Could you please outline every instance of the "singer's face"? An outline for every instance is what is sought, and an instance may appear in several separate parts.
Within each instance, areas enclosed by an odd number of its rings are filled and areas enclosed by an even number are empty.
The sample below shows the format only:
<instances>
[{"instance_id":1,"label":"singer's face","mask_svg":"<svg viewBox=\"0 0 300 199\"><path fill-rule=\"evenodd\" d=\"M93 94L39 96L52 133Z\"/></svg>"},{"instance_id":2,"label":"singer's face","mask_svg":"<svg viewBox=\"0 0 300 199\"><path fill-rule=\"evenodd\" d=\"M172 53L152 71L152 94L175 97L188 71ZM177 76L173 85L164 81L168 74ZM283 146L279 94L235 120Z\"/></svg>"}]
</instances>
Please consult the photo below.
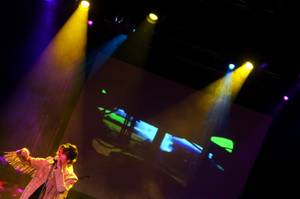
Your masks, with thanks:
<instances>
[{"instance_id":1,"label":"singer's face","mask_svg":"<svg viewBox=\"0 0 300 199\"><path fill-rule=\"evenodd\" d=\"M58 154L58 158L61 162L63 164L68 162L68 158L67 158L66 154L64 154L63 148L59 148L58 152L57 156Z\"/></svg>"}]
</instances>

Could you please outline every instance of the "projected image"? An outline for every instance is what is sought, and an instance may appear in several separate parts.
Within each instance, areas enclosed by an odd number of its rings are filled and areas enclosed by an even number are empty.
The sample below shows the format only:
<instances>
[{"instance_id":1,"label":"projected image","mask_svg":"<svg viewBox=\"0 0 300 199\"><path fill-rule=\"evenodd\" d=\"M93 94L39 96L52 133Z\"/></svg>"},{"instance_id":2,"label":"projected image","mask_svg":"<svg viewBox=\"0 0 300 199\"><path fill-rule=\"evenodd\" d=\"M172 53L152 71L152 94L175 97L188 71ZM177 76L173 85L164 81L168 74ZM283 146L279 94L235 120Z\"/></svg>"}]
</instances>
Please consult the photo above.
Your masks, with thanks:
<instances>
[{"instance_id":1,"label":"projected image","mask_svg":"<svg viewBox=\"0 0 300 199\"><path fill-rule=\"evenodd\" d=\"M159 133L158 128L148 123L127 114L126 111L120 108L115 108L112 110L106 109L103 107L98 107L99 113L100 111L99 117L104 125L110 130L105 134L98 138L93 139L93 147L100 155L109 156L118 153L138 159L143 160L147 158L147 154L149 154L156 148L152 144L157 134ZM179 183L185 186L187 178L196 167L200 157L198 156L202 156L203 147L184 138L177 137L169 133L163 133L163 138L159 144L159 154L156 154L159 158L155 166L162 170ZM210 139L215 145L221 149L225 150L229 153L233 152L234 144L232 140L225 138L215 136ZM224 172L224 168L218 164L213 153L211 152L204 155L208 156L203 161L210 161L216 168Z\"/></svg>"},{"instance_id":2,"label":"projected image","mask_svg":"<svg viewBox=\"0 0 300 199\"><path fill-rule=\"evenodd\" d=\"M170 199L200 198L238 198L242 190L257 154L265 133L271 121L269 117L232 103L232 97L227 92L237 92L239 86L230 82L235 75L229 75L212 83L205 89L198 91L165 79L144 70L114 59L109 59L95 70L83 89L66 128L62 140L75 143L80 149L81 154L78 160L79 176L89 176L76 185L75 190L97 198L109 198L140 199L149 198Z\"/></svg>"}]
</instances>

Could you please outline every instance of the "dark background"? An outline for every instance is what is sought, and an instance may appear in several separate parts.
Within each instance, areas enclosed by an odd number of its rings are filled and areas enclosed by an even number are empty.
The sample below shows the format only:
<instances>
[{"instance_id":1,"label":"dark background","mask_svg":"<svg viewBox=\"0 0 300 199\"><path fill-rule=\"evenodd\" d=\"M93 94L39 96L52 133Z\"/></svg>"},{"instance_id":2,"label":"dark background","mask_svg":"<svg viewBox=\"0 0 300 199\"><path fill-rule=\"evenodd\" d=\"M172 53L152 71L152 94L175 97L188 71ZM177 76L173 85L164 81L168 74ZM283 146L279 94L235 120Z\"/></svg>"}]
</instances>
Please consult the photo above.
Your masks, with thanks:
<instances>
[{"instance_id":1,"label":"dark background","mask_svg":"<svg viewBox=\"0 0 300 199\"><path fill-rule=\"evenodd\" d=\"M298 160L299 116L299 69L297 49L299 41L297 27L297 8L294 2L278 0L274 1L237 1L233 0L215 1L199 1L197 6L195 2L153 1L148 1L130 1L130 3L123 1L93 1L90 16L94 21L94 29L89 31L88 51L96 48L113 35L130 31L131 26L117 27L112 23L114 15L124 15L127 20L135 26L149 10L154 9L160 13L161 19L157 26L152 43L149 47L150 51L150 60L142 67L166 78L196 89L201 88L224 74L227 69L227 64L231 62L242 64L246 58L254 61L255 68L236 99L236 103L252 109L256 111L270 115L274 118L273 123L266 135L263 146L258 156L244 191L243 198L267 197L271 194L293 195L296 191L296 186L292 181L299 172L296 164ZM30 45L35 38L31 38L35 23L38 19L40 8L43 1L13 1L2 3L1 30L1 75L1 106L4 106L22 78L30 68L38 56L40 51L47 45L46 41L35 48ZM64 0L59 7L55 20L56 29L50 34L54 35L60 28L76 6L76 1ZM282 98L284 94L291 94L288 103L283 103ZM27 49L35 49L31 52Z\"/></svg>"}]
</instances>

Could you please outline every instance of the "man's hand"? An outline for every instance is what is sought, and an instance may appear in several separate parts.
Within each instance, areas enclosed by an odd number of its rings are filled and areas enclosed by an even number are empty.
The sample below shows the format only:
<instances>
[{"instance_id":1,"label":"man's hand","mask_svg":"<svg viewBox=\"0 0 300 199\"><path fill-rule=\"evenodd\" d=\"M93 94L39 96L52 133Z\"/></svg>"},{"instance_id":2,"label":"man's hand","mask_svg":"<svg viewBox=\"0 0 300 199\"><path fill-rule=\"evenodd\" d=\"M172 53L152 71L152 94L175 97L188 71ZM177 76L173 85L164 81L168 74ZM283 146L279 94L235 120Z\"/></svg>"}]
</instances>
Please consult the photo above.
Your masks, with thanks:
<instances>
[{"instance_id":1,"label":"man's hand","mask_svg":"<svg viewBox=\"0 0 300 199\"><path fill-rule=\"evenodd\" d=\"M62 171L63 170L62 165L62 163L60 159L58 158L56 163L56 167L58 171Z\"/></svg>"},{"instance_id":2,"label":"man's hand","mask_svg":"<svg viewBox=\"0 0 300 199\"><path fill-rule=\"evenodd\" d=\"M30 153L28 149L27 148L23 148L21 149L16 151L18 155L22 157L23 159L28 160L30 156Z\"/></svg>"}]
</instances>

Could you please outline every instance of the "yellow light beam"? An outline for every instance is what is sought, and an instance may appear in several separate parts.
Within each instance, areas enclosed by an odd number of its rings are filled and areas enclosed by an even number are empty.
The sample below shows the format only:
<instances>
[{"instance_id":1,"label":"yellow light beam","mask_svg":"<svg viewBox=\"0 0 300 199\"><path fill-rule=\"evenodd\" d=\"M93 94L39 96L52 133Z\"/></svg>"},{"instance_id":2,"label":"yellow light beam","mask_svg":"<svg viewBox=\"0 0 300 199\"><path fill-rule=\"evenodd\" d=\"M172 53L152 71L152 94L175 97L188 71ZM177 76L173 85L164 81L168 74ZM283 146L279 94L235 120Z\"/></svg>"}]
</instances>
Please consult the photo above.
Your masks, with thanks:
<instances>
[{"instance_id":1,"label":"yellow light beam","mask_svg":"<svg viewBox=\"0 0 300 199\"><path fill-rule=\"evenodd\" d=\"M157 115L152 121L160 121L160 125L172 132L174 135L188 138L201 145L205 146L212 134L221 129L226 125L227 119L231 104L241 88L251 71L246 64L241 67L210 84L205 88L199 91L194 92L179 103L175 104Z\"/></svg>"},{"instance_id":2,"label":"yellow light beam","mask_svg":"<svg viewBox=\"0 0 300 199\"><path fill-rule=\"evenodd\" d=\"M50 43L44 51L39 59L25 78L16 92L7 109L6 115L10 116L6 118L8 126L13 121L22 121L17 125L9 126L8 129L12 129L11 132L21 132L26 128L34 137L26 135L16 135L29 145L35 146L45 152L49 152L49 148L43 146L53 147L54 143L59 139L64 129L64 126L70 113L77 94L81 87L84 76L84 69L83 65L85 57L87 30L88 9L79 6ZM31 118L35 118L31 126L26 126L26 124L31 122ZM12 141L15 135L11 135ZM19 114L11 114L15 112Z\"/></svg>"},{"instance_id":3,"label":"yellow light beam","mask_svg":"<svg viewBox=\"0 0 300 199\"><path fill-rule=\"evenodd\" d=\"M53 70L55 73L60 72L64 72L62 71L68 72L72 71L74 68L82 63L85 57L86 40L87 34L87 29L88 9L83 8L80 5L77 9L52 41L44 52L40 60L40 64L46 65L50 66L49 70L53 69L53 67L57 69L57 71Z\"/></svg>"},{"instance_id":4,"label":"yellow light beam","mask_svg":"<svg viewBox=\"0 0 300 199\"><path fill-rule=\"evenodd\" d=\"M249 62L247 62L241 66L234 71L230 74L232 80L230 81L232 82L231 91L232 93L230 94L234 97L238 94L241 88L246 80L253 69L254 68L253 65Z\"/></svg>"}]
</instances>

